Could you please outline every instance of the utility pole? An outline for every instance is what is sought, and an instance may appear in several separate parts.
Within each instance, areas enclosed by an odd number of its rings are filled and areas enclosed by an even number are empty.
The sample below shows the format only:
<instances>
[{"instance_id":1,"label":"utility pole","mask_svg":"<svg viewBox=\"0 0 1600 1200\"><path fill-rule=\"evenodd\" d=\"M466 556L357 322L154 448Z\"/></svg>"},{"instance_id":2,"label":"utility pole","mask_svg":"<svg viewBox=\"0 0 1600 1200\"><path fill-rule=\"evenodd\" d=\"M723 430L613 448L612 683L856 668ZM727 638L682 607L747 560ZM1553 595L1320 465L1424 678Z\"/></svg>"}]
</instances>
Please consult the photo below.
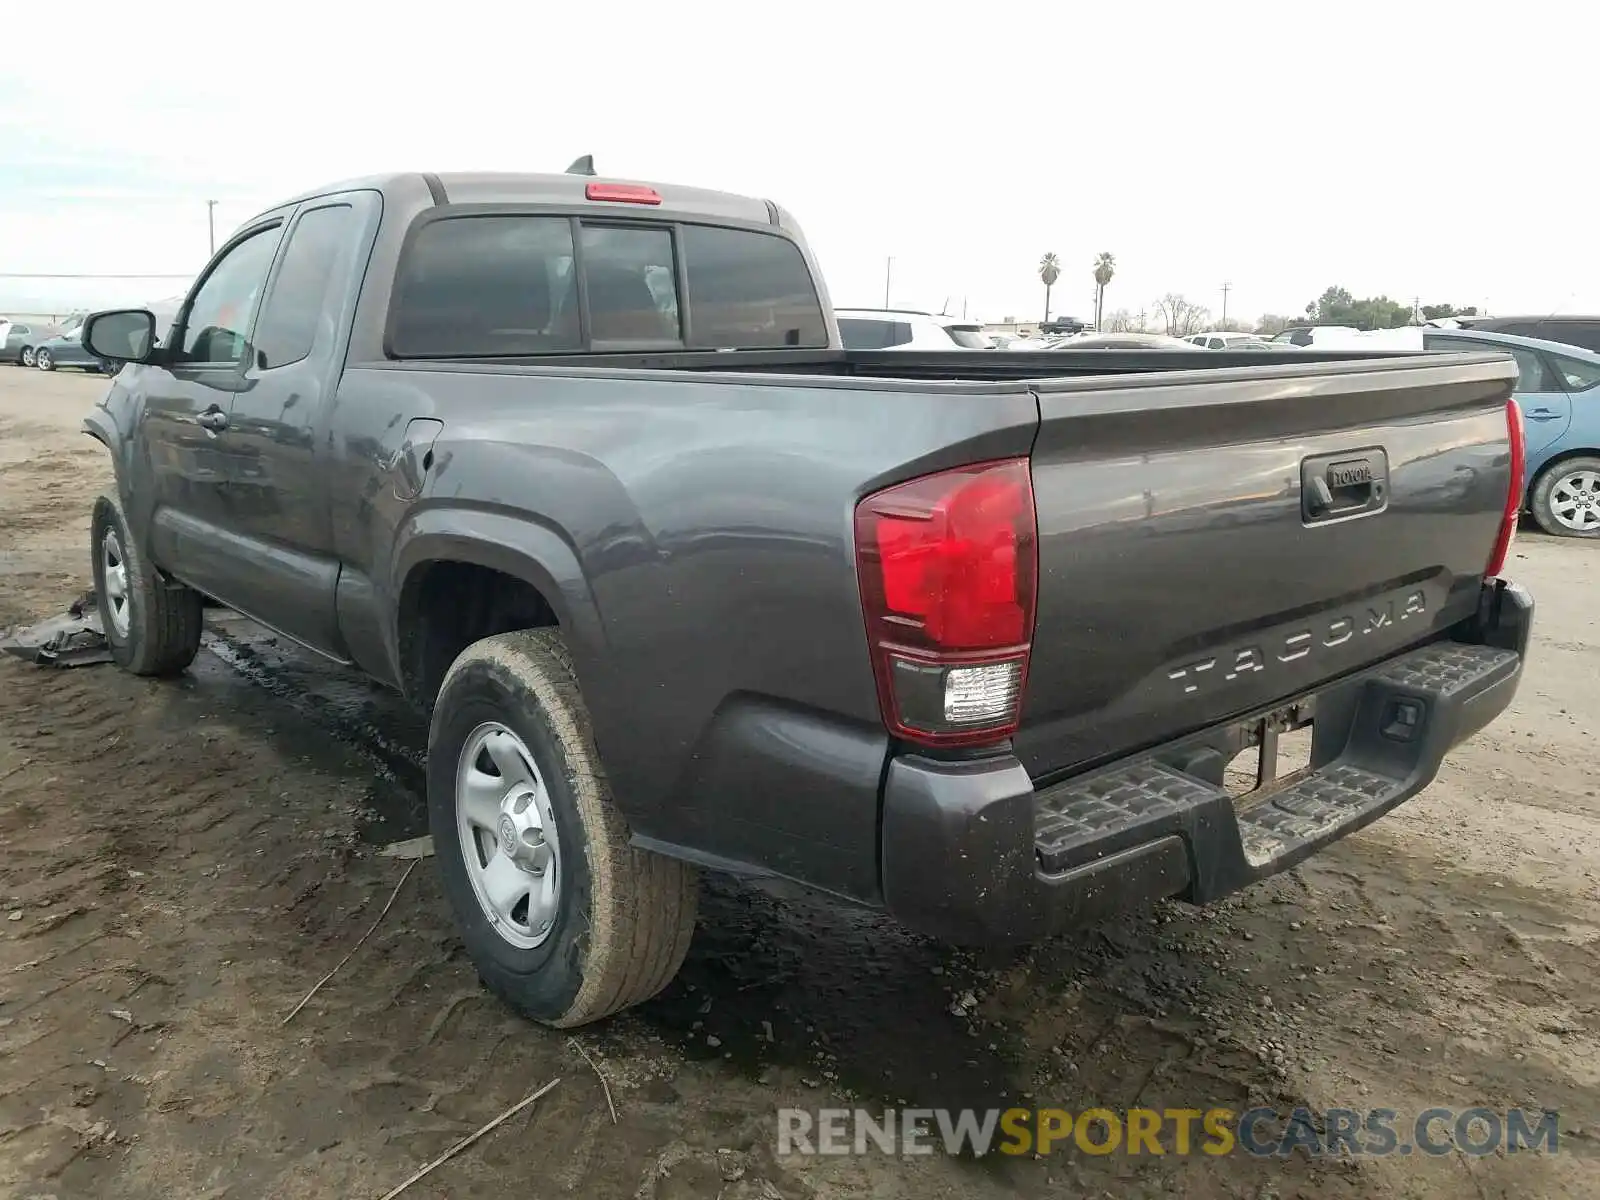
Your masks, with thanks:
<instances>
[{"instance_id":1,"label":"utility pole","mask_svg":"<svg viewBox=\"0 0 1600 1200\"><path fill-rule=\"evenodd\" d=\"M1229 293L1231 289L1231 282L1224 282L1221 289L1222 293L1222 305L1221 324L1225 325L1227 320L1228 300Z\"/></svg>"},{"instance_id":2,"label":"utility pole","mask_svg":"<svg viewBox=\"0 0 1600 1200\"><path fill-rule=\"evenodd\" d=\"M889 256L886 260L884 307L887 310L890 306L890 286L891 282L893 257Z\"/></svg>"},{"instance_id":3,"label":"utility pole","mask_svg":"<svg viewBox=\"0 0 1600 1200\"><path fill-rule=\"evenodd\" d=\"M217 202L216 200L207 200L206 203L208 211L208 233L210 252L213 256L215 253L215 243L214 212Z\"/></svg>"}]
</instances>

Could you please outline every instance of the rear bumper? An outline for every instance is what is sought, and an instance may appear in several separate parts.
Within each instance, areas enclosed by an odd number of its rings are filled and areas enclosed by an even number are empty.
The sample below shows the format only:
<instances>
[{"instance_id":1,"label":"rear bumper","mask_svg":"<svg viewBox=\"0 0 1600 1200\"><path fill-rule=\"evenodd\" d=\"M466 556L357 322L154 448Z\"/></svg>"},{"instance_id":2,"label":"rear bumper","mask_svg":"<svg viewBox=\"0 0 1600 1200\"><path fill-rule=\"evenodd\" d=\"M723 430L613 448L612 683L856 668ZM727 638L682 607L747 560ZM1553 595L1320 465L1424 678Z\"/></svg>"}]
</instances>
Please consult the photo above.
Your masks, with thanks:
<instances>
[{"instance_id":1,"label":"rear bumper","mask_svg":"<svg viewBox=\"0 0 1600 1200\"><path fill-rule=\"evenodd\" d=\"M1318 849L1376 820L1429 785L1448 751L1497 717L1516 695L1531 628L1534 602L1524 589L1498 580L1486 586L1477 616L1450 640L1418 648L1331 684L1294 704L1314 703L1316 716L1310 772L1236 805L1220 784L1225 757L1218 749L1232 731L1267 714L1181 739L1037 791L1015 757L956 764L909 756L893 760L884 786L881 886L888 911L913 928L953 941L978 944L1031 940L1166 897L1204 904L1297 864Z\"/></svg>"}]
</instances>

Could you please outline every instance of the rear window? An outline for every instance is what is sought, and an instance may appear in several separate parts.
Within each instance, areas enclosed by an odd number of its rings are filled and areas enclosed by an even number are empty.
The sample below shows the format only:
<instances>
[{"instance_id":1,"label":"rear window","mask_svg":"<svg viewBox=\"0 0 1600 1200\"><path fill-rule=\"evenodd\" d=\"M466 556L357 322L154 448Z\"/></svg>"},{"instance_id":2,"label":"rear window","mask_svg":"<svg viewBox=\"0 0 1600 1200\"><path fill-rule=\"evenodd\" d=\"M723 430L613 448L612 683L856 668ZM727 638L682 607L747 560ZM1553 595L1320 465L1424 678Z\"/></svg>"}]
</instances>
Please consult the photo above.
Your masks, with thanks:
<instances>
[{"instance_id":1,"label":"rear window","mask_svg":"<svg viewBox=\"0 0 1600 1200\"><path fill-rule=\"evenodd\" d=\"M912 341L913 331L908 323L882 319L844 317L837 320L843 346L847 349L860 350L885 349L907 344Z\"/></svg>"},{"instance_id":2,"label":"rear window","mask_svg":"<svg viewBox=\"0 0 1600 1200\"><path fill-rule=\"evenodd\" d=\"M634 226L583 226L581 236L590 323L590 339L596 348L644 343L681 342L681 330L671 229Z\"/></svg>"},{"instance_id":3,"label":"rear window","mask_svg":"<svg viewBox=\"0 0 1600 1200\"><path fill-rule=\"evenodd\" d=\"M709 226L684 225L681 236L692 328L691 346L702 348L820 348L828 345L828 330L810 272L796 244L776 235Z\"/></svg>"},{"instance_id":4,"label":"rear window","mask_svg":"<svg viewBox=\"0 0 1600 1200\"><path fill-rule=\"evenodd\" d=\"M391 350L400 357L503 356L577 351L583 348L579 328L571 221L562 217L478 216L434 220L417 231L399 267L391 315Z\"/></svg>"},{"instance_id":5,"label":"rear window","mask_svg":"<svg viewBox=\"0 0 1600 1200\"><path fill-rule=\"evenodd\" d=\"M982 349L993 348L993 343L982 331L980 326L973 325L969 326L946 326L946 332L957 345L965 348Z\"/></svg>"},{"instance_id":6,"label":"rear window","mask_svg":"<svg viewBox=\"0 0 1600 1200\"><path fill-rule=\"evenodd\" d=\"M822 308L803 257L792 241L773 235L710 226L581 221L562 216L511 215L446 216L429 221L414 232L398 270L390 324L390 352L399 357L488 357L684 346L703 349L820 348L829 344ZM582 261L583 285L580 293L575 276L575 262Z\"/></svg>"}]
</instances>

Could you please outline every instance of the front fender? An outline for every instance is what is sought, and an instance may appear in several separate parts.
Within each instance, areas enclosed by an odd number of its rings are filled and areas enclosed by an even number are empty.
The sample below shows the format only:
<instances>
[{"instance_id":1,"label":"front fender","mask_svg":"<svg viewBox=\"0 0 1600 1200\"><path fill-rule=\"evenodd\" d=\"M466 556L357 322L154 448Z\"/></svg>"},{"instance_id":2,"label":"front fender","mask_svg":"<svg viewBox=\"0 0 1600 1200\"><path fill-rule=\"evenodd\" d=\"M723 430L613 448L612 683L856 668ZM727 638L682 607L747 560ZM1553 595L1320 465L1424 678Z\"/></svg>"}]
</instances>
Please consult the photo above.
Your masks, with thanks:
<instances>
[{"instance_id":1,"label":"front fender","mask_svg":"<svg viewBox=\"0 0 1600 1200\"><path fill-rule=\"evenodd\" d=\"M111 454L114 461L118 458L121 436L110 416L103 407L97 407L83 418L83 431L101 443Z\"/></svg>"},{"instance_id":2,"label":"front fender","mask_svg":"<svg viewBox=\"0 0 1600 1200\"><path fill-rule=\"evenodd\" d=\"M83 418L83 431L107 448L112 463L115 481L133 534L143 542L147 535L153 500L148 468L140 469L134 458L135 432L141 409L141 395L137 389L127 387L118 379L113 379L106 394Z\"/></svg>"}]
</instances>

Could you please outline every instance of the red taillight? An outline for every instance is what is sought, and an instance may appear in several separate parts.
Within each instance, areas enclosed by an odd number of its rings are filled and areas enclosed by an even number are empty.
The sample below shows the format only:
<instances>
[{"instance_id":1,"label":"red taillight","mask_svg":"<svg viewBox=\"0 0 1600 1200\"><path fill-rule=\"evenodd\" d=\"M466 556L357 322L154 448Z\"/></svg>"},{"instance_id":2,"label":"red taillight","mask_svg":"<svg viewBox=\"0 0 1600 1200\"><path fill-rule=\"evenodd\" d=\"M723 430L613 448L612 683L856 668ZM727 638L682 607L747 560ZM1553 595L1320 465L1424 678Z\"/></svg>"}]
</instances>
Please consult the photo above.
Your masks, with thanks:
<instances>
[{"instance_id":1,"label":"red taillight","mask_svg":"<svg viewBox=\"0 0 1600 1200\"><path fill-rule=\"evenodd\" d=\"M1036 518L1028 460L1014 459L959 468L912 480L864 498L855 511L855 539L863 604L884 723L893 734L931 746L964 745L1002 740L1017 729L1033 632L1037 583Z\"/></svg>"},{"instance_id":2,"label":"red taillight","mask_svg":"<svg viewBox=\"0 0 1600 1200\"><path fill-rule=\"evenodd\" d=\"M662 204L662 196L653 188L641 185L594 182L586 185L586 198L593 201L604 201L652 205Z\"/></svg>"},{"instance_id":3,"label":"red taillight","mask_svg":"<svg viewBox=\"0 0 1600 1200\"><path fill-rule=\"evenodd\" d=\"M1524 423L1520 408L1514 399L1506 402L1511 475L1500 529L1485 571L1486 577L1497 577L1503 571L1517 527L1526 483L1526 457Z\"/></svg>"}]
</instances>

